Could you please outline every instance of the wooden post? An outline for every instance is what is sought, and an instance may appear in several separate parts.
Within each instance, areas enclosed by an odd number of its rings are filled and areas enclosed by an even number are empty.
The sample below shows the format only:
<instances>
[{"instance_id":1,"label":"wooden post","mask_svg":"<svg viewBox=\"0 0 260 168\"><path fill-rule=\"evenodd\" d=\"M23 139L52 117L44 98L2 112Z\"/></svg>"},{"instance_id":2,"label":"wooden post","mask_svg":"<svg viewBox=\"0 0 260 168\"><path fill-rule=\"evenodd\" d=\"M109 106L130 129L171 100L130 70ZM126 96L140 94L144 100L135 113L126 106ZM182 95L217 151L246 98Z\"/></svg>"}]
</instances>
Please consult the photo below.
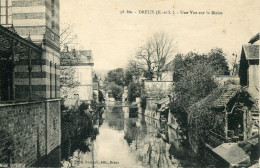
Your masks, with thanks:
<instances>
[{"instance_id":1,"label":"wooden post","mask_svg":"<svg viewBox=\"0 0 260 168\"><path fill-rule=\"evenodd\" d=\"M16 41L12 40L12 99L15 100L15 49L14 51L15 42Z\"/></svg>"},{"instance_id":2,"label":"wooden post","mask_svg":"<svg viewBox=\"0 0 260 168\"><path fill-rule=\"evenodd\" d=\"M8 0L6 0L6 24L8 24Z\"/></svg>"},{"instance_id":3,"label":"wooden post","mask_svg":"<svg viewBox=\"0 0 260 168\"><path fill-rule=\"evenodd\" d=\"M54 78L55 82L55 98L57 98L57 64L55 62L55 80Z\"/></svg>"},{"instance_id":4,"label":"wooden post","mask_svg":"<svg viewBox=\"0 0 260 168\"><path fill-rule=\"evenodd\" d=\"M50 98L52 98L52 61L50 61Z\"/></svg>"},{"instance_id":5,"label":"wooden post","mask_svg":"<svg viewBox=\"0 0 260 168\"><path fill-rule=\"evenodd\" d=\"M8 71L8 78L7 76L8 80L7 78L8 86L8 94L7 92L8 97L8 101L12 100L11 99L11 95L10 90L11 92L10 84L11 86L10 75L9 77L10 73Z\"/></svg>"},{"instance_id":6,"label":"wooden post","mask_svg":"<svg viewBox=\"0 0 260 168\"><path fill-rule=\"evenodd\" d=\"M32 100L32 96L31 93L32 95L31 81L31 73L32 69L31 64L31 51L32 53L31 48L29 48L28 60L29 64L28 66L29 76L29 100Z\"/></svg>"},{"instance_id":7,"label":"wooden post","mask_svg":"<svg viewBox=\"0 0 260 168\"><path fill-rule=\"evenodd\" d=\"M226 110L226 106L224 111L225 115L224 113L225 117L225 137L227 140L228 136L228 115Z\"/></svg>"}]
</instances>

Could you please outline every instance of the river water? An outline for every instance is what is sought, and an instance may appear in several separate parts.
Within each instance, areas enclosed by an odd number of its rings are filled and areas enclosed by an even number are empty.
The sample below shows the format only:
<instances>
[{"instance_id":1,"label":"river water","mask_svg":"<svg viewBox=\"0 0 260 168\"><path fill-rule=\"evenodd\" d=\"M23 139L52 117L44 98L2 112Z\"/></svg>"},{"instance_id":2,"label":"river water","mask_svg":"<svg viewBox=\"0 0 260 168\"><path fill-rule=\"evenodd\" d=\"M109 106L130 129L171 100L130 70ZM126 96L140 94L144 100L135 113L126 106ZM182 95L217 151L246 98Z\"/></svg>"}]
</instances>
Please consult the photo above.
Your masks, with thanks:
<instances>
[{"instance_id":1,"label":"river water","mask_svg":"<svg viewBox=\"0 0 260 168\"><path fill-rule=\"evenodd\" d=\"M198 161L192 157L192 153L187 144L186 145L178 132L172 128L171 128L155 119L147 117L139 113L134 109L129 109L129 107L107 107L101 119L96 122L94 126L95 128L90 135L83 139L77 139L76 141L72 141L62 145L61 146L53 157L48 159L47 164L40 166L82 167L132 167L130 168L147 167L151 168L156 167L202 167Z\"/></svg>"}]
</instances>

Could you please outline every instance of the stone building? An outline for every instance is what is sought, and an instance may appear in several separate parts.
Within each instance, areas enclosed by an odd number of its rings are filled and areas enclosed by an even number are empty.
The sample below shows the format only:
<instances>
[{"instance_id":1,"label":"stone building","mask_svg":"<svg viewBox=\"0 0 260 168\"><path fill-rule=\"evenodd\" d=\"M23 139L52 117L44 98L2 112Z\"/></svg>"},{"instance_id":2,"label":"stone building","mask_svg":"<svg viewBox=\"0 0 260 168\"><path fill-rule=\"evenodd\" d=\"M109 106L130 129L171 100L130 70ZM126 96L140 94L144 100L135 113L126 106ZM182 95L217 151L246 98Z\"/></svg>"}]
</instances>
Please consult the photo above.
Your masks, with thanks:
<instances>
[{"instance_id":1,"label":"stone building","mask_svg":"<svg viewBox=\"0 0 260 168\"><path fill-rule=\"evenodd\" d=\"M0 150L0 164L4 166L7 164L12 167L17 166L19 167L32 165L35 161L47 155L57 147L59 146L61 141L60 128L61 121L60 120L59 66L60 62L59 33L59 0L0 0L0 11L1 15L0 20L0 60L1 66L0 81L0 133L0 146L4 146Z\"/></svg>"}]
</instances>

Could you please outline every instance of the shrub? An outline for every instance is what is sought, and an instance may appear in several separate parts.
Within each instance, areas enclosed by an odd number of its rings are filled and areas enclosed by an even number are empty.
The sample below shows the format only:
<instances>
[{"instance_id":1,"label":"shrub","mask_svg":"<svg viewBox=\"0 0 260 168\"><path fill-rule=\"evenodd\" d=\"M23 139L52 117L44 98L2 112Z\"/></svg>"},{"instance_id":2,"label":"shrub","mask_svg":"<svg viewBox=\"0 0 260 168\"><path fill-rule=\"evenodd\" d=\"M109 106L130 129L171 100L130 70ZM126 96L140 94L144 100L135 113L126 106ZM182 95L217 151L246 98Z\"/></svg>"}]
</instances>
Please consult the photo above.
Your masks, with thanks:
<instances>
[{"instance_id":1,"label":"shrub","mask_svg":"<svg viewBox=\"0 0 260 168\"><path fill-rule=\"evenodd\" d=\"M128 87L128 101L130 102L134 102L136 98L136 97L140 97L141 95L141 85L139 83L131 82Z\"/></svg>"},{"instance_id":2,"label":"shrub","mask_svg":"<svg viewBox=\"0 0 260 168\"><path fill-rule=\"evenodd\" d=\"M108 87L109 91L110 90L113 97L113 99L114 97L116 101L117 99L117 101L122 99L123 89L123 88L119 86L114 83L110 83Z\"/></svg>"}]
</instances>

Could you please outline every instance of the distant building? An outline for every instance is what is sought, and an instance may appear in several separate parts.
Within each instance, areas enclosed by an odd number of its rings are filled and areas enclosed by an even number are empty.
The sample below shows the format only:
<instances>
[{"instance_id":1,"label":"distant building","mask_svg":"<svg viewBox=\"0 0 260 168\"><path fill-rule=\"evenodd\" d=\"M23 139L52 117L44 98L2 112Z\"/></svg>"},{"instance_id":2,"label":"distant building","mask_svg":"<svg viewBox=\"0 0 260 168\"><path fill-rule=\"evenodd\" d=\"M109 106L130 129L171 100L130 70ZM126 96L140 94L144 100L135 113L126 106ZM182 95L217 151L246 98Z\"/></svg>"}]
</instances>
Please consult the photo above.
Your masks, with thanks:
<instances>
[{"instance_id":1,"label":"distant building","mask_svg":"<svg viewBox=\"0 0 260 168\"><path fill-rule=\"evenodd\" d=\"M75 87L73 88L69 88L71 91L68 96L68 98L74 98L74 95L78 95L79 100L82 101L90 102L93 98L93 68L94 64L93 62L92 51L90 50L80 50L78 51L74 49L69 51L68 47L64 47L64 49L61 53L61 68L62 66L65 71L67 66L68 67L73 67L75 71L73 82L75 83ZM61 76L61 78L67 77L65 76Z\"/></svg>"},{"instance_id":2,"label":"distant building","mask_svg":"<svg viewBox=\"0 0 260 168\"><path fill-rule=\"evenodd\" d=\"M240 80L240 84L243 86L247 86L248 88L249 93L254 97L258 99L259 95L259 44L256 44L256 42L259 42L259 33L251 39L248 44L242 46L242 50L241 54L239 72Z\"/></svg>"}]
</instances>

